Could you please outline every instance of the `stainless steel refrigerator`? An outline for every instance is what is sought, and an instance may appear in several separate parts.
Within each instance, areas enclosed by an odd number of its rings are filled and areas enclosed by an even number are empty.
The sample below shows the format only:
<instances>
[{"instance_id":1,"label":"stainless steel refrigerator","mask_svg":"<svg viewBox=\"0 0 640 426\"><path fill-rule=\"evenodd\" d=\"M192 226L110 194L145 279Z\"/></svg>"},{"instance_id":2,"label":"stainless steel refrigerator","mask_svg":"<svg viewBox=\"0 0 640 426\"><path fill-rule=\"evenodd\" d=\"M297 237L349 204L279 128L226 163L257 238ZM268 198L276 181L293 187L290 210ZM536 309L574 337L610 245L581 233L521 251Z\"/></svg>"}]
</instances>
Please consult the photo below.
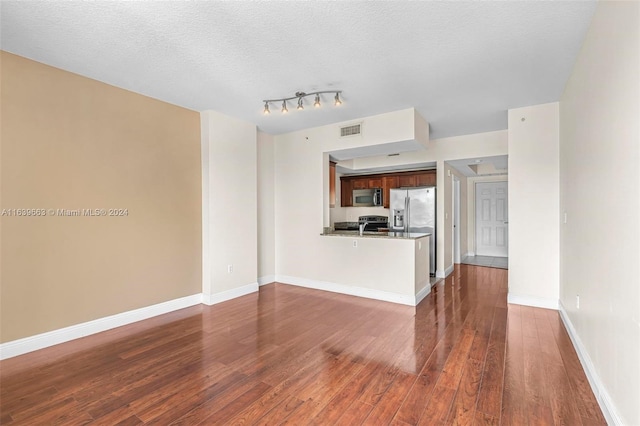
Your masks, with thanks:
<instances>
[{"instance_id":1,"label":"stainless steel refrigerator","mask_svg":"<svg viewBox=\"0 0 640 426\"><path fill-rule=\"evenodd\" d=\"M391 189L390 194L390 230L398 232L427 233L431 233L430 242L430 274L435 276L436 264L436 187L422 187L420 188Z\"/></svg>"}]
</instances>

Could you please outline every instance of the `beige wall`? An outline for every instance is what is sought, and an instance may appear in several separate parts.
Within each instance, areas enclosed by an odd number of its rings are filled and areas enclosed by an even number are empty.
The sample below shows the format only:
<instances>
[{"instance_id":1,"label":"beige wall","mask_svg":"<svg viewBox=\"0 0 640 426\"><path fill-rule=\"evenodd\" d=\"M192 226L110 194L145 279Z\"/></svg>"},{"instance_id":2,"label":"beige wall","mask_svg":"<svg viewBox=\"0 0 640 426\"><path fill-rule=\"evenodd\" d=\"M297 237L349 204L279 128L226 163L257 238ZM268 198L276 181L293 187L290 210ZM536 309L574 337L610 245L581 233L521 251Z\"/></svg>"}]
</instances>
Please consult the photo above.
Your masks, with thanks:
<instances>
[{"instance_id":1,"label":"beige wall","mask_svg":"<svg viewBox=\"0 0 640 426\"><path fill-rule=\"evenodd\" d=\"M275 219L275 206L274 202L275 198L274 142L273 136L267 134L262 132L258 132L257 139L257 154L258 160L257 171L258 175L257 180L258 190L257 192L258 202L258 278L265 283L272 282L275 275L275 231L274 227Z\"/></svg>"},{"instance_id":2,"label":"beige wall","mask_svg":"<svg viewBox=\"0 0 640 426\"><path fill-rule=\"evenodd\" d=\"M203 282L202 287L204 303L210 304L236 297L244 293L257 290L258 251L257 176L257 130L254 124L212 111L203 111L201 115L202 137L202 166L203 188L202 195L203 239Z\"/></svg>"},{"instance_id":3,"label":"beige wall","mask_svg":"<svg viewBox=\"0 0 640 426\"><path fill-rule=\"evenodd\" d=\"M1 300L1 341L6 342L201 292L200 159L200 130L198 113L155 100L10 54L1 52L2 120L1 204L2 209L21 208L65 209L128 208L128 217L2 217Z\"/></svg>"},{"instance_id":4,"label":"beige wall","mask_svg":"<svg viewBox=\"0 0 640 426\"><path fill-rule=\"evenodd\" d=\"M559 296L559 123L558 102L508 110L509 137L508 180L509 247L509 301L513 303L522 303L551 308L557 308Z\"/></svg>"},{"instance_id":5,"label":"beige wall","mask_svg":"<svg viewBox=\"0 0 640 426\"><path fill-rule=\"evenodd\" d=\"M567 223L560 226L561 264L560 299L606 391L598 396L619 415L620 424L640 425L640 266L640 54L640 2L599 2L590 28L560 102L560 213L567 213ZM576 305L576 295L580 295L580 309Z\"/></svg>"}]
</instances>

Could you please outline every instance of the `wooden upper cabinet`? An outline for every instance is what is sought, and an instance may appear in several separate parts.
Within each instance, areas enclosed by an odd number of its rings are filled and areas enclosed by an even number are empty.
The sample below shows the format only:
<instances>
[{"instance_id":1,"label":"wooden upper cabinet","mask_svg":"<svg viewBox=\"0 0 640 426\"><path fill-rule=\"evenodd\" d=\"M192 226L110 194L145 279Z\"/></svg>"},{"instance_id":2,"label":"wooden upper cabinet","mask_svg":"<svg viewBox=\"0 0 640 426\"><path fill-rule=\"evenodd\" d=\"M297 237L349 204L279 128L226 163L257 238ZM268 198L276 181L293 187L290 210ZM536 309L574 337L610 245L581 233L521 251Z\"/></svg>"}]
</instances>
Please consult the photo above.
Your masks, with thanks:
<instances>
[{"instance_id":1,"label":"wooden upper cabinet","mask_svg":"<svg viewBox=\"0 0 640 426\"><path fill-rule=\"evenodd\" d=\"M341 178L341 207L347 207L353 205L352 196L352 180L350 179Z\"/></svg>"},{"instance_id":2,"label":"wooden upper cabinet","mask_svg":"<svg viewBox=\"0 0 640 426\"><path fill-rule=\"evenodd\" d=\"M382 178L383 200L383 208L390 208L390 189L398 187L398 176L385 176Z\"/></svg>"},{"instance_id":3,"label":"wooden upper cabinet","mask_svg":"<svg viewBox=\"0 0 640 426\"><path fill-rule=\"evenodd\" d=\"M372 189L375 188L382 188L382 178L370 178L368 181L368 188Z\"/></svg>"},{"instance_id":4,"label":"wooden upper cabinet","mask_svg":"<svg viewBox=\"0 0 640 426\"><path fill-rule=\"evenodd\" d=\"M417 186L436 186L437 180L435 171L430 171L428 172L424 172L417 175Z\"/></svg>"},{"instance_id":5,"label":"wooden upper cabinet","mask_svg":"<svg viewBox=\"0 0 640 426\"><path fill-rule=\"evenodd\" d=\"M341 205L344 207L349 206L353 206L352 191L356 189L365 189L382 188L383 192L383 207L390 208L390 190L394 188L409 187L435 186L437 182L436 173L435 169L418 171L402 172L355 176L345 176L341 177Z\"/></svg>"},{"instance_id":6,"label":"wooden upper cabinet","mask_svg":"<svg viewBox=\"0 0 640 426\"><path fill-rule=\"evenodd\" d=\"M329 199L330 209L336 206L336 162L329 162Z\"/></svg>"},{"instance_id":7,"label":"wooden upper cabinet","mask_svg":"<svg viewBox=\"0 0 640 426\"><path fill-rule=\"evenodd\" d=\"M369 187L369 179L366 177L362 177L360 178L352 178L352 189L368 189Z\"/></svg>"},{"instance_id":8,"label":"wooden upper cabinet","mask_svg":"<svg viewBox=\"0 0 640 426\"><path fill-rule=\"evenodd\" d=\"M399 175L398 178L398 186L401 187L413 187L417 186L417 182L416 175L412 174L408 174L410 175Z\"/></svg>"}]
</instances>

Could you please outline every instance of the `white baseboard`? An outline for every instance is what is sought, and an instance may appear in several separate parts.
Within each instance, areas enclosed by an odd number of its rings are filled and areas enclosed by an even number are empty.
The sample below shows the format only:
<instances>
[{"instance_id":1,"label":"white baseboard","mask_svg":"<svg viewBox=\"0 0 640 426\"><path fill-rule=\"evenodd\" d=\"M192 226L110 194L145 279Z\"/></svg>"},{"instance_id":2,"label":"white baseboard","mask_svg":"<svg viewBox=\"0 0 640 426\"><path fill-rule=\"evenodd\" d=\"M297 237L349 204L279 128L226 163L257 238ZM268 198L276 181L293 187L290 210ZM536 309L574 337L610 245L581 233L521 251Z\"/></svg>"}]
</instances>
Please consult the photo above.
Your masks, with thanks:
<instances>
[{"instance_id":1,"label":"white baseboard","mask_svg":"<svg viewBox=\"0 0 640 426\"><path fill-rule=\"evenodd\" d=\"M73 340L90 335L174 311L202 303L202 294L200 293L121 313L71 326L0 344L0 359L5 359Z\"/></svg>"},{"instance_id":2,"label":"white baseboard","mask_svg":"<svg viewBox=\"0 0 640 426\"><path fill-rule=\"evenodd\" d=\"M259 277L258 280L258 285L261 286L272 283L276 281L275 276L276 275L265 275L267 276Z\"/></svg>"},{"instance_id":3,"label":"white baseboard","mask_svg":"<svg viewBox=\"0 0 640 426\"><path fill-rule=\"evenodd\" d=\"M558 299L553 299L543 298L532 296L524 296L508 293L508 304L514 304L534 307L557 310L558 308Z\"/></svg>"},{"instance_id":4,"label":"white baseboard","mask_svg":"<svg viewBox=\"0 0 640 426\"><path fill-rule=\"evenodd\" d=\"M257 281L249 284L236 288L213 294L203 294L202 303L208 305L212 305L223 302L255 292L257 292L259 287Z\"/></svg>"},{"instance_id":5,"label":"white baseboard","mask_svg":"<svg viewBox=\"0 0 640 426\"><path fill-rule=\"evenodd\" d=\"M559 306L560 316L566 328L586 375L592 390L596 398L608 424L611 425L624 425L610 396L600 378L590 357L561 302L560 301Z\"/></svg>"},{"instance_id":6,"label":"white baseboard","mask_svg":"<svg viewBox=\"0 0 640 426\"><path fill-rule=\"evenodd\" d=\"M436 270L436 277L439 278L445 278L451 274L453 272L454 268L454 264L453 264L446 268L444 272L441 270Z\"/></svg>"},{"instance_id":7,"label":"white baseboard","mask_svg":"<svg viewBox=\"0 0 640 426\"><path fill-rule=\"evenodd\" d=\"M282 283L331 292L350 295L395 303L412 306L416 306L416 297L411 295L406 295L377 290L328 282L296 277L280 275L276 275L276 281Z\"/></svg>"},{"instance_id":8,"label":"white baseboard","mask_svg":"<svg viewBox=\"0 0 640 426\"><path fill-rule=\"evenodd\" d=\"M415 305L418 305L431 291L431 286L429 280L427 280L424 284L423 282L424 288L417 293L415 297Z\"/></svg>"},{"instance_id":9,"label":"white baseboard","mask_svg":"<svg viewBox=\"0 0 640 426\"><path fill-rule=\"evenodd\" d=\"M451 264L445 271L445 278L451 274L454 270L454 264Z\"/></svg>"}]
</instances>

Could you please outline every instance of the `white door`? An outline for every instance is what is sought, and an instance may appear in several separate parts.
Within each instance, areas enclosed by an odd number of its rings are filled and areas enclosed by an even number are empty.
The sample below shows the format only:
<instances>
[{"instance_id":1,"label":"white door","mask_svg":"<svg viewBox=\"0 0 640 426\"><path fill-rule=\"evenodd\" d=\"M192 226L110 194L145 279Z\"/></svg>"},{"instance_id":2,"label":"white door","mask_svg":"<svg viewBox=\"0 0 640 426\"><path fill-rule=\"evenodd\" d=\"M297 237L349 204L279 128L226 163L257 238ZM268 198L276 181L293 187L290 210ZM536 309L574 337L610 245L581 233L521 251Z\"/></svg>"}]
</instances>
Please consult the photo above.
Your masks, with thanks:
<instances>
[{"instance_id":1,"label":"white door","mask_svg":"<svg viewBox=\"0 0 640 426\"><path fill-rule=\"evenodd\" d=\"M481 182L476 184L476 255L504 257L508 257L508 205L507 182Z\"/></svg>"}]
</instances>

